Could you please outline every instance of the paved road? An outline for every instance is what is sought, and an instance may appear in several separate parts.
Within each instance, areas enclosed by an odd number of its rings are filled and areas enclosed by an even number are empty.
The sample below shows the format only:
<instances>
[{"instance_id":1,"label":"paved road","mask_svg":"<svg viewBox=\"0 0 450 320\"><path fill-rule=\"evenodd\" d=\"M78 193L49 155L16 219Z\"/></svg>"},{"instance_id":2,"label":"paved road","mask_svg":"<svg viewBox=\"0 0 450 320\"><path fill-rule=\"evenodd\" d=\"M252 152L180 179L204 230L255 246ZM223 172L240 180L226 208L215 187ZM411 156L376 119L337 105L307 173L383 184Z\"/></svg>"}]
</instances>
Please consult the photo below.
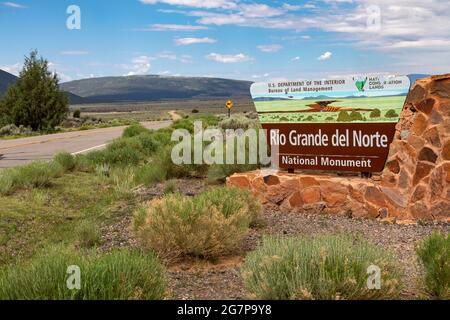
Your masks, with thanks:
<instances>
[{"instance_id":1,"label":"paved road","mask_svg":"<svg viewBox=\"0 0 450 320\"><path fill-rule=\"evenodd\" d=\"M49 160L53 158L55 154L65 151L74 154L78 154L103 148L107 144L114 139L120 137L123 131L127 127L115 127L111 128L97 129L83 131L71 132L25 138L3 141L0 140L0 168L6 168L25 164L32 161L39 160ZM161 121L157 122L146 122L142 123L146 128L153 129L158 129L168 127L173 121Z\"/></svg>"}]
</instances>

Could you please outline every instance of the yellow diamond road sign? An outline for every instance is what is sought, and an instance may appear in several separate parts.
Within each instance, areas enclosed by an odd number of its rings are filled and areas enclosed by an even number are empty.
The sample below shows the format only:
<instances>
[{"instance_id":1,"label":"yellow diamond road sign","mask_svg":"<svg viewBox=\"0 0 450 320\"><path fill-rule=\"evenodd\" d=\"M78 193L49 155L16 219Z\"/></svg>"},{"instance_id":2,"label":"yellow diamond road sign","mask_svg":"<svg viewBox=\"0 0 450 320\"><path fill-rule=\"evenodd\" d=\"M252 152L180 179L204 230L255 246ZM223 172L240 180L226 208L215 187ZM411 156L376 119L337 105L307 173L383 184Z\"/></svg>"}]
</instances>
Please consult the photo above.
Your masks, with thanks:
<instances>
[{"instance_id":1,"label":"yellow diamond road sign","mask_svg":"<svg viewBox=\"0 0 450 320\"><path fill-rule=\"evenodd\" d=\"M228 109L232 109L234 105L233 102L234 101L228 100L226 104L226 106Z\"/></svg>"}]
</instances>

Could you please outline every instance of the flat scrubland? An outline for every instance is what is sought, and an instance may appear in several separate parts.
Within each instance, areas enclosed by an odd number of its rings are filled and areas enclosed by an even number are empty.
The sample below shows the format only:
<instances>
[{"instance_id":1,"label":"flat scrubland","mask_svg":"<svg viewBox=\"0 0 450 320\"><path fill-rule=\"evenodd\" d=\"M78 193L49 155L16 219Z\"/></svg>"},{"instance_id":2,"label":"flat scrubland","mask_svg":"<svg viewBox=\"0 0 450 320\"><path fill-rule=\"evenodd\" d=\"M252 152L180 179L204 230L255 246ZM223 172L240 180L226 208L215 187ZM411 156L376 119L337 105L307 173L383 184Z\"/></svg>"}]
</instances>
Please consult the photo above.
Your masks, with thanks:
<instances>
[{"instance_id":1,"label":"flat scrubland","mask_svg":"<svg viewBox=\"0 0 450 320\"><path fill-rule=\"evenodd\" d=\"M48 134L102 128L121 126L125 126L141 122L170 120L173 118L170 113L175 112L180 115L192 115L200 112L208 114L221 115L225 116L227 113L225 106L226 100L213 100L209 99L201 100L191 100L170 100L150 102L127 102L109 103L79 104L70 106L70 114L67 122L72 125L68 127L60 127L50 131L34 132L27 128L18 128L14 127L8 128L0 128L0 140L8 140L44 134ZM254 104L250 99L242 98L238 98L234 103L233 113L242 114L246 114L254 112ZM80 111L80 117L76 119L73 118L73 113Z\"/></svg>"},{"instance_id":2,"label":"flat scrubland","mask_svg":"<svg viewBox=\"0 0 450 320\"><path fill-rule=\"evenodd\" d=\"M269 206L262 207L257 199L244 190L223 187L225 178L235 172L257 169L252 165L174 165L170 159L172 131L178 127L192 131L194 120L203 120L205 125L229 128L257 126L255 120L242 114L226 121L210 114L194 114L186 112L183 119L177 121L169 128L153 131L134 124L125 131L123 137L112 142L106 149L75 157L68 154L59 154L53 161L0 171L0 299L320 299L449 299L450 241L448 225L424 221L414 225L397 225L368 220L356 220L341 216L329 216L320 211L297 214L280 213ZM67 266L78 265L81 271L81 289L69 290L66 285ZM377 290L367 288L367 269L376 265L381 271L381 288Z\"/></svg>"},{"instance_id":3,"label":"flat scrubland","mask_svg":"<svg viewBox=\"0 0 450 320\"><path fill-rule=\"evenodd\" d=\"M149 102L141 102L105 103L72 105L71 110L79 109L83 112L88 113L103 113L116 112L120 113L133 112L165 113L172 110L184 112L189 114L194 110L199 110L203 113L216 114L225 114L226 112L225 105L228 99L216 100L209 99L201 100L191 99L193 100L168 100ZM235 110L240 113L255 111L254 105L251 99L239 98L240 99L234 100Z\"/></svg>"},{"instance_id":4,"label":"flat scrubland","mask_svg":"<svg viewBox=\"0 0 450 320\"><path fill-rule=\"evenodd\" d=\"M353 108L374 109L378 110L376 114L371 111L357 111L359 116L348 119L339 119L339 112L316 112L300 113L296 112L290 113L281 113L277 114L276 111L291 111L307 110L311 109L306 105L314 104L316 100L291 100L265 101L255 102L256 108L258 112L266 112L273 111L274 113L261 115L261 121L269 123L276 122L309 123L326 123L345 122L349 121L356 122L397 122L400 114L403 108L405 97L401 96L393 97L365 98L345 98L327 99L330 100L339 100L329 105L347 108ZM324 100L328 100L318 98L317 101Z\"/></svg>"}]
</instances>

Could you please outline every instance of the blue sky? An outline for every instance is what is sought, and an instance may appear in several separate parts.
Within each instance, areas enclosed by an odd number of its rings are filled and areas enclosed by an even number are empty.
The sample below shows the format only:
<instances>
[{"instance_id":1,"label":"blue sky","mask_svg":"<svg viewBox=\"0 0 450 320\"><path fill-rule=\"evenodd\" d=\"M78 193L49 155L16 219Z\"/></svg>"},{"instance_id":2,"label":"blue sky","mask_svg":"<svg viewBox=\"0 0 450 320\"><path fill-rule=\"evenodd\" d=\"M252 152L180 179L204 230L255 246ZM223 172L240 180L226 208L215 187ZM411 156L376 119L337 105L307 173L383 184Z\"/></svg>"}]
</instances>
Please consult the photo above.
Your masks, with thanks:
<instances>
[{"instance_id":1,"label":"blue sky","mask_svg":"<svg viewBox=\"0 0 450 320\"><path fill-rule=\"evenodd\" d=\"M450 14L448 0L309 0L302 1L232 0L21 0L6 2L0 0L0 36L2 43L0 54L0 69L17 74L25 55L35 48L47 59L63 81L92 77L116 75L154 74L176 76L205 76L264 81L280 79L299 79L372 73L406 74L415 73L450 73ZM66 26L68 5L78 5L81 11L81 30L69 30Z\"/></svg>"}]
</instances>

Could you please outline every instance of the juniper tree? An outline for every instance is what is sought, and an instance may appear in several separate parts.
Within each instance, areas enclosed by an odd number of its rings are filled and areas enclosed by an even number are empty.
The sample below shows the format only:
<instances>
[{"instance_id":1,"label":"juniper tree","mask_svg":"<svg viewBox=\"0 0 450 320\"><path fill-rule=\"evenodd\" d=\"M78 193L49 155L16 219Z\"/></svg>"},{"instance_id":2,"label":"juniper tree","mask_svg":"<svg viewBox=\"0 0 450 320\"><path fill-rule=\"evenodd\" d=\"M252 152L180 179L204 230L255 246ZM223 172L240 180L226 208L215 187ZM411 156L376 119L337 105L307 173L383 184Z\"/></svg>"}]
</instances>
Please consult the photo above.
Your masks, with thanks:
<instances>
[{"instance_id":1,"label":"juniper tree","mask_svg":"<svg viewBox=\"0 0 450 320\"><path fill-rule=\"evenodd\" d=\"M37 130L52 129L61 123L67 115L68 111L68 98L66 94L59 89L59 80L56 74L52 73L49 69L48 61L38 55L38 51L32 51L29 56L25 58L24 66L15 85L11 86L8 90L0 104L0 114L4 122L12 123L18 126L22 125Z\"/></svg>"}]
</instances>

